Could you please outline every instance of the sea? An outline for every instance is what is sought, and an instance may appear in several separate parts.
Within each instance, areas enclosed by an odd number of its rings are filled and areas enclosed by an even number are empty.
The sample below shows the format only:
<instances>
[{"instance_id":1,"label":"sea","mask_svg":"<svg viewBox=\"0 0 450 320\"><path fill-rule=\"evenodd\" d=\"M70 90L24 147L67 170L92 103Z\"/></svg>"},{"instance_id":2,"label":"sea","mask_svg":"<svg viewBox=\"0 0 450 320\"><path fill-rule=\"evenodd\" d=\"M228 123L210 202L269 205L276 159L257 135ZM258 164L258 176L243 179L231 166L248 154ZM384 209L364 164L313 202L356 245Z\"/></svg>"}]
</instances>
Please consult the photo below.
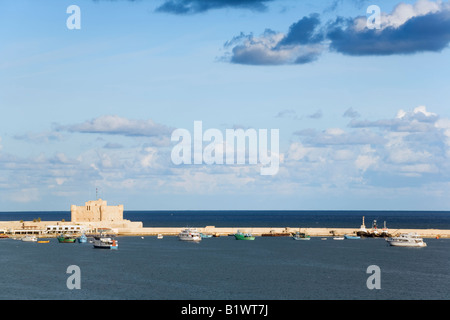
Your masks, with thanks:
<instances>
[{"instance_id":1,"label":"sea","mask_svg":"<svg viewBox=\"0 0 450 320\"><path fill-rule=\"evenodd\" d=\"M289 237L258 237L253 241L238 241L230 236L204 239L198 243L180 242L176 236L165 236L162 240L152 236L139 237L118 237L119 250L95 250L91 243L59 243L54 238L48 243L24 242L11 239L0 239L0 284L0 300L166 300L189 301L265 301L288 300L448 300L450 296L450 239L425 239L427 248L402 248L389 246L385 240L372 238L336 241L331 237L314 237L308 241L295 241ZM124 218L134 221L142 221L145 227L202 227L206 226L231 227L314 227L360 228L363 215L368 228L375 219L380 227L386 222L388 229L450 229L450 212L402 211L124 211ZM39 218L43 221L70 220L70 212L0 212L0 220L21 220L28 221Z\"/></svg>"}]
</instances>

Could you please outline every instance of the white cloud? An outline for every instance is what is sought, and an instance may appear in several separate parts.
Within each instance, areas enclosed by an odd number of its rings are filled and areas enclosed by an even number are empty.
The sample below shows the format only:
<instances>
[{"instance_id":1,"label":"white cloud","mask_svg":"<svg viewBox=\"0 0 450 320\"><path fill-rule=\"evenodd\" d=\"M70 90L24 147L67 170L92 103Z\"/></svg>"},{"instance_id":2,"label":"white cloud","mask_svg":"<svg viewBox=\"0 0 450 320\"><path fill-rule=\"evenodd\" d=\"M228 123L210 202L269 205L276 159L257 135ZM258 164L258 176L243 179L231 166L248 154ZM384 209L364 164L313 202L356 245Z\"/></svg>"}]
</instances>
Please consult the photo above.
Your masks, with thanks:
<instances>
[{"instance_id":1,"label":"white cloud","mask_svg":"<svg viewBox=\"0 0 450 320\"><path fill-rule=\"evenodd\" d=\"M447 9L449 5L440 1L435 2L427 0L419 0L413 4L401 3L397 4L391 13L381 12L381 27L380 31L390 27L393 28L398 28L414 17L424 16L425 15L438 12ZM367 17L359 17L354 20L354 27L355 31L365 31L367 24Z\"/></svg>"},{"instance_id":2,"label":"white cloud","mask_svg":"<svg viewBox=\"0 0 450 320\"><path fill-rule=\"evenodd\" d=\"M121 117L114 115L106 115L78 124L63 126L58 126L56 129L60 131L64 131L84 133L88 133L111 134L129 136L142 136L151 137L169 135L172 131L169 127L156 123L152 120L134 120Z\"/></svg>"}]
</instances>

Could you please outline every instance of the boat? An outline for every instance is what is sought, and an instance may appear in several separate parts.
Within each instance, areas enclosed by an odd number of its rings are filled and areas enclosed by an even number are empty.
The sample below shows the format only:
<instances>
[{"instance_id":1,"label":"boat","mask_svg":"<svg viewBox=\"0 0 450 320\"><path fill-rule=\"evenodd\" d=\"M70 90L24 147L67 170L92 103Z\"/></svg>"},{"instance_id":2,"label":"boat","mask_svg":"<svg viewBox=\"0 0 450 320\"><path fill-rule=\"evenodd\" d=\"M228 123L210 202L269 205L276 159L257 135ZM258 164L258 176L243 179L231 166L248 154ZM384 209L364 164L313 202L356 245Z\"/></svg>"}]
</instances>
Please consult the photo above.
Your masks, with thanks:
<instances>
[{"instance_id":1,"label":"boat","mask_svg":"<svg viewBox=\"0 0 450 320\"><path fill-rule=\"evenodd\" d=\"M93 243L93 247L99 249L118 249L118 241L109 237L95 236L94 239Z\"/></svg>"},{"instance_id":2,"label":"boat","mask_svg":"<svg viewBox=\"0 0 450 320\"><path fill-rule=\"evenodd\" d=\"M48 243L51 241L49 240L38 240L37 243L42 243L40 244Z\"/></svg>"},{"instance_id":3,"label":"boat","mask_svg":"<svg viewBox=\"0 0 450 320\"><path fill-rule=\"evenodd\" d=\"M311 239L310 236L305 233L296 232L293 236L293 239L296 240L309 240Z\"/></svg>"},{"instance_id":4,"label":"boat","mask_svg":"<svg viewBox=\"0 0 450 320\"><path fill-rule=\"evenodd\" d=\"M202 238L200 234L197 230L197 229L188 228L183 230L178 234L179 240L186 241L192 241L197 242L202 240Z\"/></svg>"},{"instance_id":5,"label":"boat","mask_svg":"<svg viewBox=\"0 0 450 320\"><path fill-rule=\"evenodd\" d=\"M358 236L346 235L348 234L344 235L345 240L346 239L350 239L353 240L360 239L360 236Z\"/></svg>"},{"instance_id":6,"label":"boat","mask_svg":"<svg viewBox=\"0 0 450 320\"><path fill-rule=\"evenodd\" d=\"M37 242L37 238L34 236L26 236L22 238L21 241L26 242Z\"/></svg>"},{"instance_id":7,"label":"boat","mask_svg":"<svg viewBox=\"0 0 450 320\"><path fill-rule=\"evenodd\" d=\"M85 234L84 233L78 238L78 242L81 243L85 243L87 242L87 238Z\"/></svg>"},{"instance_id":8,"label":"boat","mask_svg":"<svg viewBox=\"0 0 450 320\"><path fill-rule=\"evenodd\" d=\"M386 240L391 246L408 247L425 247L428 245L423 241L424 240L415 233L408 233L406 234L402 234L396 237L391 237L386 239Z\"/></svg>"},{"instance_id":9,"label":"boat","mask_svg":"<svg viewBox=\"0 0 450 320\"><path fill-rule=\"evenodd\" d=\"M343 240L346 238L337 236L332 238L334 239L332 240Z\"/></svg>"},{"instance_id":10,"label":"boat","mask_svg":"<svg viewBox=\"0 0 450 320\"><path fill-rule=\"evenodd\" d=\"M201 233L200 236L201 234L201 238L212 238L212 234L205 234Z\"/></svg>"},{"instance_id":11,"label":"boat","mask_svg":"<svg viewBox=\"0 0 450 320\"><path fill-rule=\"evenodd\" d=\"M163 239L163 235L162 234L158 234L157 237L157 239ZM142 236L142 238L143 238L143 237Z\"/></svg>"},{"instance_id":12,"label":"boat","mask_svg":"<svg viewBox=\"0 0 450 320\"><path fill-rule=\"evenodd\" d=\"M357 236L362 237L374 237L372 238L381 237L385 238L391 236L388 232L388 230L386 226L386 221L384 221L384 228L380 231L378 228L377 224L377 220L373 220L372 227L370 230L367 230L364 223L364 217L363 215L362 224L360 228L356 233Z\"/></svg>"},{"instance_id":13,"label":"boat","mask_svg":"<svg viewBox=\"0 0 450 320\"><path fill-rule=\"evenodd\" d=\"M255 240L255 237L250 234L251 233L243 233L239 231L235 234L234 235L236 240Z\"/></svg>"},{"instance_id":14,"label":"boat","mask_svg":"<svg viewBox=\"0 0 450 320\"><path fill-rule=\"evenodd\" d=\"M64 234L60 234L57 238L58 242L61 243L75 243L76 239L76 237L70 235Z\"/></svg>"},{"instance_id":15,"label":"boat","mask_svg":"<svg viewBox=\"0 0 450 320\"><path fill-rule=\"evenodd\" d=\"M369 233L368 232L365 226L364 219L365 221L365 217L363 215L362 219L362 223L360 227L359 231L356 232L357 236L368 236Z\"/></svg>"}]
</instances>

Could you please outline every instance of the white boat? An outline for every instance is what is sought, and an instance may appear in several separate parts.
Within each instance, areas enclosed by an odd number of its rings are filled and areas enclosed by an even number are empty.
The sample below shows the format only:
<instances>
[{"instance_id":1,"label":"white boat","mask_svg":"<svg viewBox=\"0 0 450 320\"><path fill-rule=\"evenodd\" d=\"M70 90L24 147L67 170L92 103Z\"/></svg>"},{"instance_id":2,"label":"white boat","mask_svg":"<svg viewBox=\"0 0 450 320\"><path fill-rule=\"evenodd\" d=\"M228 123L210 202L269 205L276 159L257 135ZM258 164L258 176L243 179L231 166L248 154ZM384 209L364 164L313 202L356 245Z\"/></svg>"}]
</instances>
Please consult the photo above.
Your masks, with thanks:
<instances>
[{"instance_id":1,"label":"white boat","mask_svg":"<svg viewBox=\"0 0 450 320\"><path fill-rule=\"evenodd\" d=\"M34 236L26 236L21 239L24 242L37 242L37 238Z\"/></svg>"},{"instance_id":2,"label":"white boat","mask_svg":"<svg viewBox=\"0 0 450 320\"><path fill-rule=\"evenodd\" d=\"M157 239L163 239L163 235L162 234L158 234L157 237Z\"/></svg>"},{"instance_id":3,"label":"white boat","mask_svg":"<svg viewBox=\"0 0 450 320\"><path fill-rule=\"evenodd\" d=\"M333 237L333 240L343 240L346 238L342 237Z\"/></svg>"},{"instance_id":4,"label":"white boat","mask_svg":"<svg viewBox=\"0 0 450 320\"><path fill-rule=\"evenodd\" d=\"M386 240L391 246L408 247L425 247L427 246L423 239L419 237L416 233L410 233L406 234L401 234L400 236L387 238Z\"/></svg>"},{"instance_id":5,"label":"white boat","mask_svg":"<svg viewBox=\"0 0 450 320\"><path fill-rule=\"evenodd\" d=\"M38 239L34 236L26 236L21 239L24 242L36 242L37 240Z\"/></svg>"},{"instance_id":6,"label":"white boat","mask_svg":"<svg viewBox=\"0 0 450 320\"><path fill-rule=\"evenodd\" d=\"M182 231L178 234L179 240L186 241L201 241L202 239L200 234L197 230L197 229L188 228Z\"/></svg>"},{"instance_id":7,"label":"white boat","mask_svg":"<svg viewBox=\"0 0 450 320\"><path fill-rule=\"evenodd\" d=\"M109 237L94 237L94 239L93 244L94 248L103 249L118 249L118 241L113 239Z\"/></svg>"}]
</instances>

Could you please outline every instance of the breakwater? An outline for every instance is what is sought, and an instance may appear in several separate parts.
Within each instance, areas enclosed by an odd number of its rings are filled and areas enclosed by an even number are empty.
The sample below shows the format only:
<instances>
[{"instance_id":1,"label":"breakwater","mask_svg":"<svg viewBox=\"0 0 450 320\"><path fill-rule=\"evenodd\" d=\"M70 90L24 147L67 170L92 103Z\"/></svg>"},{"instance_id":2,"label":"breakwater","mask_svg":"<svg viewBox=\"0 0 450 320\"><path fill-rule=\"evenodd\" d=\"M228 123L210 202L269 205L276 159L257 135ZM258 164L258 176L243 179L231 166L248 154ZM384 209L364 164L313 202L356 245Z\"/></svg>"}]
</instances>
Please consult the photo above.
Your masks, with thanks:
<instances>
[{"instance_id":1,"label":"breakwater","mask_svg":"<svg viewBox=\"0 0 450 320\"><path fill-rule=\"evenodd\" d=\"M293 227L275 228L259 227L255 228L249 227L223 227L207 226L205 227L195 227L199 232L216 236L227 236L235 233L239 231L246 233L250 233L255 236L288 236L297 232L302 232L314 237L324 237L350 235L356 235L356 232L360 229L352 228L303 228ZM129 236L151 236L160 234L165 235L176 235L182 231L186 227L144 227L142 228L120 228L118 231L118 235ZM388 231L393 236L400 234L413 232L424 238L434 238L438 237L443 238L450 238L450 230L438 229L392 229Z\"/></svg>"},{"instance_id":2,"label":"breakwater","mask_svg":"<svg viewBox=\"0 0 450 320\"><path fill-rule=\"evenodd\" d=\"M142 222L133 222L128 220L124 220L118 223L106 222L83 222L47 221L0 221L0 234L13 235L17 236L31 234L50 237L60 233L96 233L102 231L114 233L120 236L155 236L159 234L170 236L177 235L188 226L170 227L143 227ZM305 233L313 237L325 237L349 235L355 235L361 229L357 228L312 228L290 227L227 227L205 226L195 226L189 225L189 227L196 228L199 232L216 236L227 236L235 233L239 231L246 233L250 233L256 236L288 236L297 232ZM411 229L399 229L393 228L388 230L388 233L393 236L405 233L415 233L424 238L450 238L450 229L421 229L417 228Z\"/></svg>"}]
</instances>

